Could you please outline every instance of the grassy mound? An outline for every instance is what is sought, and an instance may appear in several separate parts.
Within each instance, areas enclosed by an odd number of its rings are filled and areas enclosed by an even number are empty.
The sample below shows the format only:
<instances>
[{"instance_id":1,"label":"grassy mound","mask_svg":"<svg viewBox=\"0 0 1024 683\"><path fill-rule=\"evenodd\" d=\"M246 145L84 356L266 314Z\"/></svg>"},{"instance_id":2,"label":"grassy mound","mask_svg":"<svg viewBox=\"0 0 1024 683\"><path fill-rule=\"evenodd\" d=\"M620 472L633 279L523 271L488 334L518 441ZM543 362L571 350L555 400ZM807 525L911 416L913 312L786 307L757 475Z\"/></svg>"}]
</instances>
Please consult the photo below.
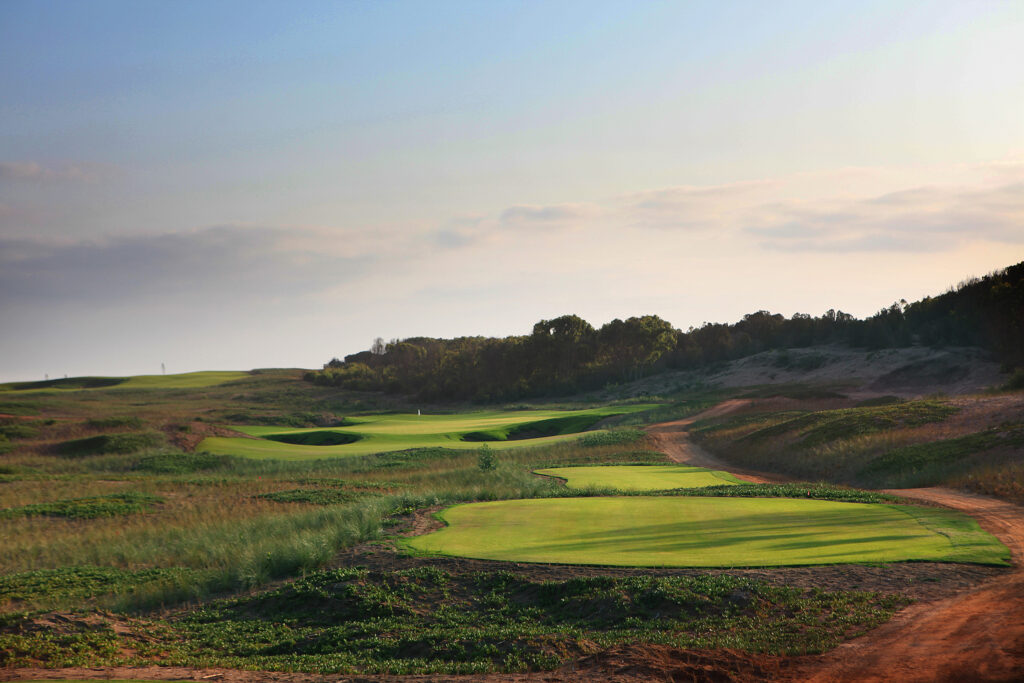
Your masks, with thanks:
<instances>
[{"instance_id":1,"label":"grassy mound","mask_svg":"<svg viewBox=\"0 0 1024 683\"><path fill-rule=\"evenodd\" d=\"M126 433L106 434L67 441L56 445L54 449L57 454L67 457L80 457L104 454L128 454L162 446L165 441L164 436L157 432L142 432L140 433Z\"/></svg>"},{"instance_id":2,"label":"grassy mound","mask_svg":"<svg viewBox=\"0 0 1024 683\"><path fill-rule=\"evenodd\" d=\"M421 552L497 560L626 566L723 567L750 566L778 566L921 560L1007 564L1009 550L967 517L941 510L903 506L842 503L816 500L631 496L516 500L456 505L439 514L449 526L436 532L405 541L410 549ZM957 520L955 545L947 534L952 520Z\"/></svg>"}]
</instances>

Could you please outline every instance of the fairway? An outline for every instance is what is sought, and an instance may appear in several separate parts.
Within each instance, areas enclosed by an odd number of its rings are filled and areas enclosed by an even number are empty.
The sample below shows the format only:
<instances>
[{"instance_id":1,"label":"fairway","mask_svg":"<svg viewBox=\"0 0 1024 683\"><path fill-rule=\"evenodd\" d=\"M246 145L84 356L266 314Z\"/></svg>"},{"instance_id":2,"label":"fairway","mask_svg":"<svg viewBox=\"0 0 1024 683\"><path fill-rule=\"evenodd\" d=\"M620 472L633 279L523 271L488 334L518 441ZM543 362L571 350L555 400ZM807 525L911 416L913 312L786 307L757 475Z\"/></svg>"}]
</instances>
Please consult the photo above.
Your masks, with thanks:
<instances>
[{"instance_id":1,"label":"fairway","mask_svg":"<svg viewBox=\"0 0 1024 683\"><path fill-rule=\"evenodd\" d=\"M449 526L435 532L406 540L407 547L417 552L506 561L660 567L713 567L780 566L924 560L1008 564L1009 551L967 516L940 509L903 506L788 499L757 499L631 496L517 500L455 505L438 514Z\"/></svg>"},{"instance_id":2,"label":"fairway","mask_svg":"<svg viewBox=\"0 0 1024 683\"><path fill-rule=\"evenodd\" d=\"M5 391L22 393L79 391L86 390L92 391L100 389L186 389L210 387L251 376L247 371L199 371L195 372L166 375L143 375L124 377L76 377L35 382L20 382L0 384L0 391Z\"/></svg>"},{"instance_id":3,"label":"fairway","mask_svg":"<svg viewBox=\"0 0 1024 683\"><path fill-rule=\"evenodd\" d=\"M200 443L197 450L254 458L297 460L359 455L426 447L439 447L468 450L480 449L484 444L495 450L555 443L579 438L579 433L606 417L650 409L656 404L635 404L573 411L554 410L494 411L440 415L391 414L366 415L347 418L345 427L297 429L270 426L230 426L234 430L256 438L209 437ZM329 444L332 440L322 436L331 432L356 438L351 443ZM316 435L316 440L328 445L311 445L307 443L286 443L276 439L295 441L304 434Z\"/></svg>"},{"instance_id":4,"label":"fairway","mask_svg":"<svg viewBox=\"0 0 1024 683\"><path fill-rule=\"evenodd\" d=\"M633 491L650 491L680 488L691 488L744 483L731 474L721 471L715 471L704 468L679 465L655 465L647 466L614 465L608 466L570 467L547 468L535 470L537 474L555 477L566 480L567 487L578 489L594 487L601 488L614 488Z\"/></svg>"}]
</instances>

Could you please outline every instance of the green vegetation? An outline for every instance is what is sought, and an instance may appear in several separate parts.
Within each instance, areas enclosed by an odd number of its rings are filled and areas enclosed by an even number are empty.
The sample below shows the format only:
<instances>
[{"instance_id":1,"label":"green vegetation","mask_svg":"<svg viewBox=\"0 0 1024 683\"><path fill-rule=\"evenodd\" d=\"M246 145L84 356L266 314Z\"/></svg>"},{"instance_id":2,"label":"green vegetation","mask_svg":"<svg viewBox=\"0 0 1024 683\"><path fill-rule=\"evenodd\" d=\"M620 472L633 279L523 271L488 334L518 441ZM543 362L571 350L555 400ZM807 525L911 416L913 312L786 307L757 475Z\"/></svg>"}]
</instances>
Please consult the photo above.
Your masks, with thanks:
<instances>
[{"instance_id":1,"label":"green vegetation","mask_svg":"<svg viewBox=\"0 0 1024 683\"><path fill-rule=\"evenodd\" d=\"M299 503L319 505L332 505L350 502L367 493L359 494L339 489L293 489L282 491L260 494L258 498L281 503Z\"/></svg>"},{"instance_id":2,"label":"green vegetation","mask_svg":"<svg viewBox=\"0 0 1024 683\"><path fill-rule=\"evenodd\" d=\"M155 448L164 445L165 440L162 434L155 432L148 432L134 433L124 433L106 434L67 441L54 446L54 450L57 454L68 457L80 457L104 454L127 454Z\"/></svg>"},{"instance_id":3,"label":"green vegetation","mask_svg":"<svg viewBox=\"0 0 1024 683\"><path fill-rule=\"evenodd\" d=\"M349 418L345 427L336 429L294 429L286 431L274 426L237 426L235 430L257 438L209 437L199 445L199 449L213 453L254 458L268 458L292 460L357 455L431 447L474 450L484 441L497 450L554 443L576 439L579 432L605 418L650 409L649 403L570 411L548 410L493 411L442 415L392 414L372 414ZM637 438L636 432L628 431L622 436L608 437L611 443L622 443ZM587 435L597 437L601 431Z\"/></svg>"},{"instance_id":4,"label":"green vegetation","mask_svg":"<svg viewBox=\"0 0 1024 683\"><path fill-rule=\"evenodd\" d=\"M60 517L72 519L89 519L119 516L148 511L156 504L163 502L162 498L153 495L139 492L127 492L91 497L59 500L53 502L32 504L11 508L0 509L0 519L36 516Z\"/></svg>"},{"instance_id":5,"label":"green vegetation","mask_svg":"<svg viewBox=\"0 0 1024 683\"><path fill-rule=\"evenodd\" d=\"M823 500L838 502L877 503L893 503L902 501L900 497L879 492L832 486L820 483L804 483L800 483L720 485L671 490L670 495L680 495L706 497L789 498Z\"/></svg>"},{"instance_id":6,"label":"green vegetation","mask_svg":"<svg viewBox=\"0 0 1024 683\"><path fill-rule=\"evenodd\" d=\"M954 546L945 533L951 516L916 507L911 515L903 506L858 504L813 500L634 496L630 497L514 500L456 505L438 514L449 526L430 534L409 539L406 546L415 551L495 560L656 567L717 567L797 565L918 560L973 562L987 564L1008 564L1009 554L1005 547L963 515L955 515L972 534Z\"/></svg>"},{"instance_id":7,"label":"green vegetation","mask_svg":"<svg viewBox=\"0 0 1024 683\"><path fill-rule=\"evenodd\" d=\"M975 454L1003 447L1019 447L1024 445L1024 424L1015 424L958 437L899 447L891 450L867 463L858 473L858 478L865 482L901 487L910 487L926 485L963 471L969 457Z\"/></svg>"},{"instance_id":8,"label":"green vegetation","mask_svg":"<svg viewBox=\"0 0 1024 683\"><path fill-rule=\"evenodd\" d=\"M752 441L784 435L797 439L796 447L808 448L842 439L870 434L903 426L915 426L942 421L958 411L956 407L934 401L917 401L905 403L813 412L784 416L773 424L747 434L744 438Z\"/></svg>"},{"instance_id":9,"label":"green vegetation","mask_svg":"<svg viewBox=\"0 0 1024 683\"><path fill-rule=\"evenodd\" d=\"M692 433L703 446L740 466L763 471L775 471L812 480L823 480L856 486L894 488L940 485L958 485L1024 503L1024 483L1018 485L1012 471L1013 455L1024 443L1024 423L999 421L978 432L967 430L985 426L985 418L965 419L960 407L938 400L906 401L886 397L846 409L760 413L709 421L696 426ZM963 425L952 431L944 426L954 414Z\"/></svg>"},{"instance_id":10,"label":"green vegetation","mask_svg":"<svg viewBox=\"0 0 1024 683\"><path fill-rule=\"evenodd\" d=\"M213 603L182 618L116 632L99 624L84 624L65 636L69 641L103 634L105 646L79 656L92 667L117 662L121 648L160 654L160 664L335 673L457 673L512 672L554 668L565 659L621 643L648 642L703 649L727 647L765 653L798 654L821 652L886 620L905 601L859 592L804 591L731 576L665 577L585 577L562 581L534 581L510 572L456 573L425 567L388 573L348 568L318 572L269 592ZM7 666L55 665L70 647L55 648L26 620L13 620L0 631L0 651L7 650Z\"/></svg>"},{"instance_id":11,"label":"green vegetation","mask_svg":"<svg viewBox=\"0 0 1024 683\"><path fill-rule=\"evenodd\" d=\"M373 349L326 362L323 372L309 373L307 379L324 386L415 395L427 400L509 401L526 397L572 395L670 370L701 368L775 349L775 366L809 373L830 363L828 354L796 350L816 345L839 344L870 349L910 347L915 341L932 346L978 346L988 349L1009 367L1024 366L1024 330L1021 313L1024 308L1024 261L980 279L968 280L952 291L912 303L894 303L863 321L834 308L817 317L798 313L789 318L763 310L750 313L734 324L706 323L700 328L683 331L654 315L615 319L598 329L574 314L537 322L530 334L503 338L465 337L455 339L411 338L386 344L380 339ZM811 390L823 397L820 387Z\"/></svg>"},{"instance_id":12,"label":"green vegetation","mask_svg":"<svg viewBox=\"0 0 1024 683\"><path fill-rule=\"evenodd\" d=\"M612 466L571 467L537 469L536 473L566 480L568 487L578 489L591 487L643 491L647 491L735 484L742 482L726 472L714 471L703 468L677 465L659 466L646 466L618 465Z\"/></svg>"}]
</instances>

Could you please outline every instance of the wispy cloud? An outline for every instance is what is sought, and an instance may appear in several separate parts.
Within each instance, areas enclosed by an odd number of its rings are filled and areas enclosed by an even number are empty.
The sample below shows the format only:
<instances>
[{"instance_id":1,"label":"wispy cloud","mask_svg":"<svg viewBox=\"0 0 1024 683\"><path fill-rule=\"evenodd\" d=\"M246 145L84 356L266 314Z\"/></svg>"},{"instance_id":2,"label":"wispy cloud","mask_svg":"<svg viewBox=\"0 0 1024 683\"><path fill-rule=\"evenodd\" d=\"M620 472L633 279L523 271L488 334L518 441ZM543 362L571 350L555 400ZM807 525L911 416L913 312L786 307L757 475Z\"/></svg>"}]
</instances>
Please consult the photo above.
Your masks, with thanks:
<instances>
[{"instance_id":1,"label":"wispy cloud","mask_svg":"<svg viewBox=\"0 0 1024 683\"><path fill-rule=\"evenodd\" d=\"M0 303L88 303L107 304L131 301L183 300L225 304L294 296L338 285L366 271L375 258L371 253L347 254L331 246L334 242L345 242L316 231L245 226L219 226L191 232L148 236L114 237L90 241L52 242L30 239L0 239Z\"/></svg>"},{"instance_id":2,"label":"wispy cloud","mask_svg":"<svg viewBox=\"0 0 1024 683\"><path fill-rule=\"evenodd\" d=\"M966 241L979 240L1017 244L1024 243L1024 184L1016 183L992 188L925 187L908 189L855 200L810 202L789 202L751 208L747 219L746 232L761 239L761 245L769 249L795 251L936 251L949 249Z\"/></svg>"},{"instance_id":3,"label":"wispy cloud","mask_svg":"<svg viewBox=\"0 0 1024 683\"><path fill-rule=\"evenodd\" d=\"M8 161L0 163L0 181L9 182L26 182L37 183L61 181L92 182L105 178L115 172L115 168L109 165L83 162L64 162L53 164L49 164L32 161Z\"/></svg>"}]
</instances>

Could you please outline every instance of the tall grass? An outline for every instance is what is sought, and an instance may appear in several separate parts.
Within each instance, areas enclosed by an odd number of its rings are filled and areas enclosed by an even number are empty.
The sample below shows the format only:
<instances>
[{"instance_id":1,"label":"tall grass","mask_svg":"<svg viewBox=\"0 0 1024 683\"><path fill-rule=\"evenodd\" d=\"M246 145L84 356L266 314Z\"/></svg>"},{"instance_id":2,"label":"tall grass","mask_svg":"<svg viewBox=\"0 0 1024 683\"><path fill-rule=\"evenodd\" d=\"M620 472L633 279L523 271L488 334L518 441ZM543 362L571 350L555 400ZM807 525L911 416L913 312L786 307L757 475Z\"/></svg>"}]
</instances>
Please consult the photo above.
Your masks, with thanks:
<instances>
[{"instance_id":1,"label":"tall grass","mask_svg":"<svg viewBox=\"0 0 1024 683\"><path fill-rule=\"evenodd\" d=\"M100 603L126 609L154 608L221 592L243 590L326 565L341 548L378 537L388 516L407 509L469 501L564 495L564 488L549 478L532 475L535 467L606 462L664 461L664 455L636 449L644 443L594 446L568 442L544 447L495 452L496 469L481 472L475 451L434 449L320 461L272 461L162 453L101 456L71 462L50 458L62 474L16 476L5 484L5 506L129 492L159 496L164 500L150 512L117 519L72 520L41 518L0 520L6 553L0 554L0 574L26 575L37 570L76 567L104 567L122 571L126 578L110 588L113 594L97 597ZM310 503L323 502L335 482L343 482L349 501L331 505L276 502L272 493L293 490L299 484L314 492L321 486L325 496L310 496ZM180 456L183 468L171 466ZM159 466L140 469L140 462Z\"/></svg>"}]
</instances>

